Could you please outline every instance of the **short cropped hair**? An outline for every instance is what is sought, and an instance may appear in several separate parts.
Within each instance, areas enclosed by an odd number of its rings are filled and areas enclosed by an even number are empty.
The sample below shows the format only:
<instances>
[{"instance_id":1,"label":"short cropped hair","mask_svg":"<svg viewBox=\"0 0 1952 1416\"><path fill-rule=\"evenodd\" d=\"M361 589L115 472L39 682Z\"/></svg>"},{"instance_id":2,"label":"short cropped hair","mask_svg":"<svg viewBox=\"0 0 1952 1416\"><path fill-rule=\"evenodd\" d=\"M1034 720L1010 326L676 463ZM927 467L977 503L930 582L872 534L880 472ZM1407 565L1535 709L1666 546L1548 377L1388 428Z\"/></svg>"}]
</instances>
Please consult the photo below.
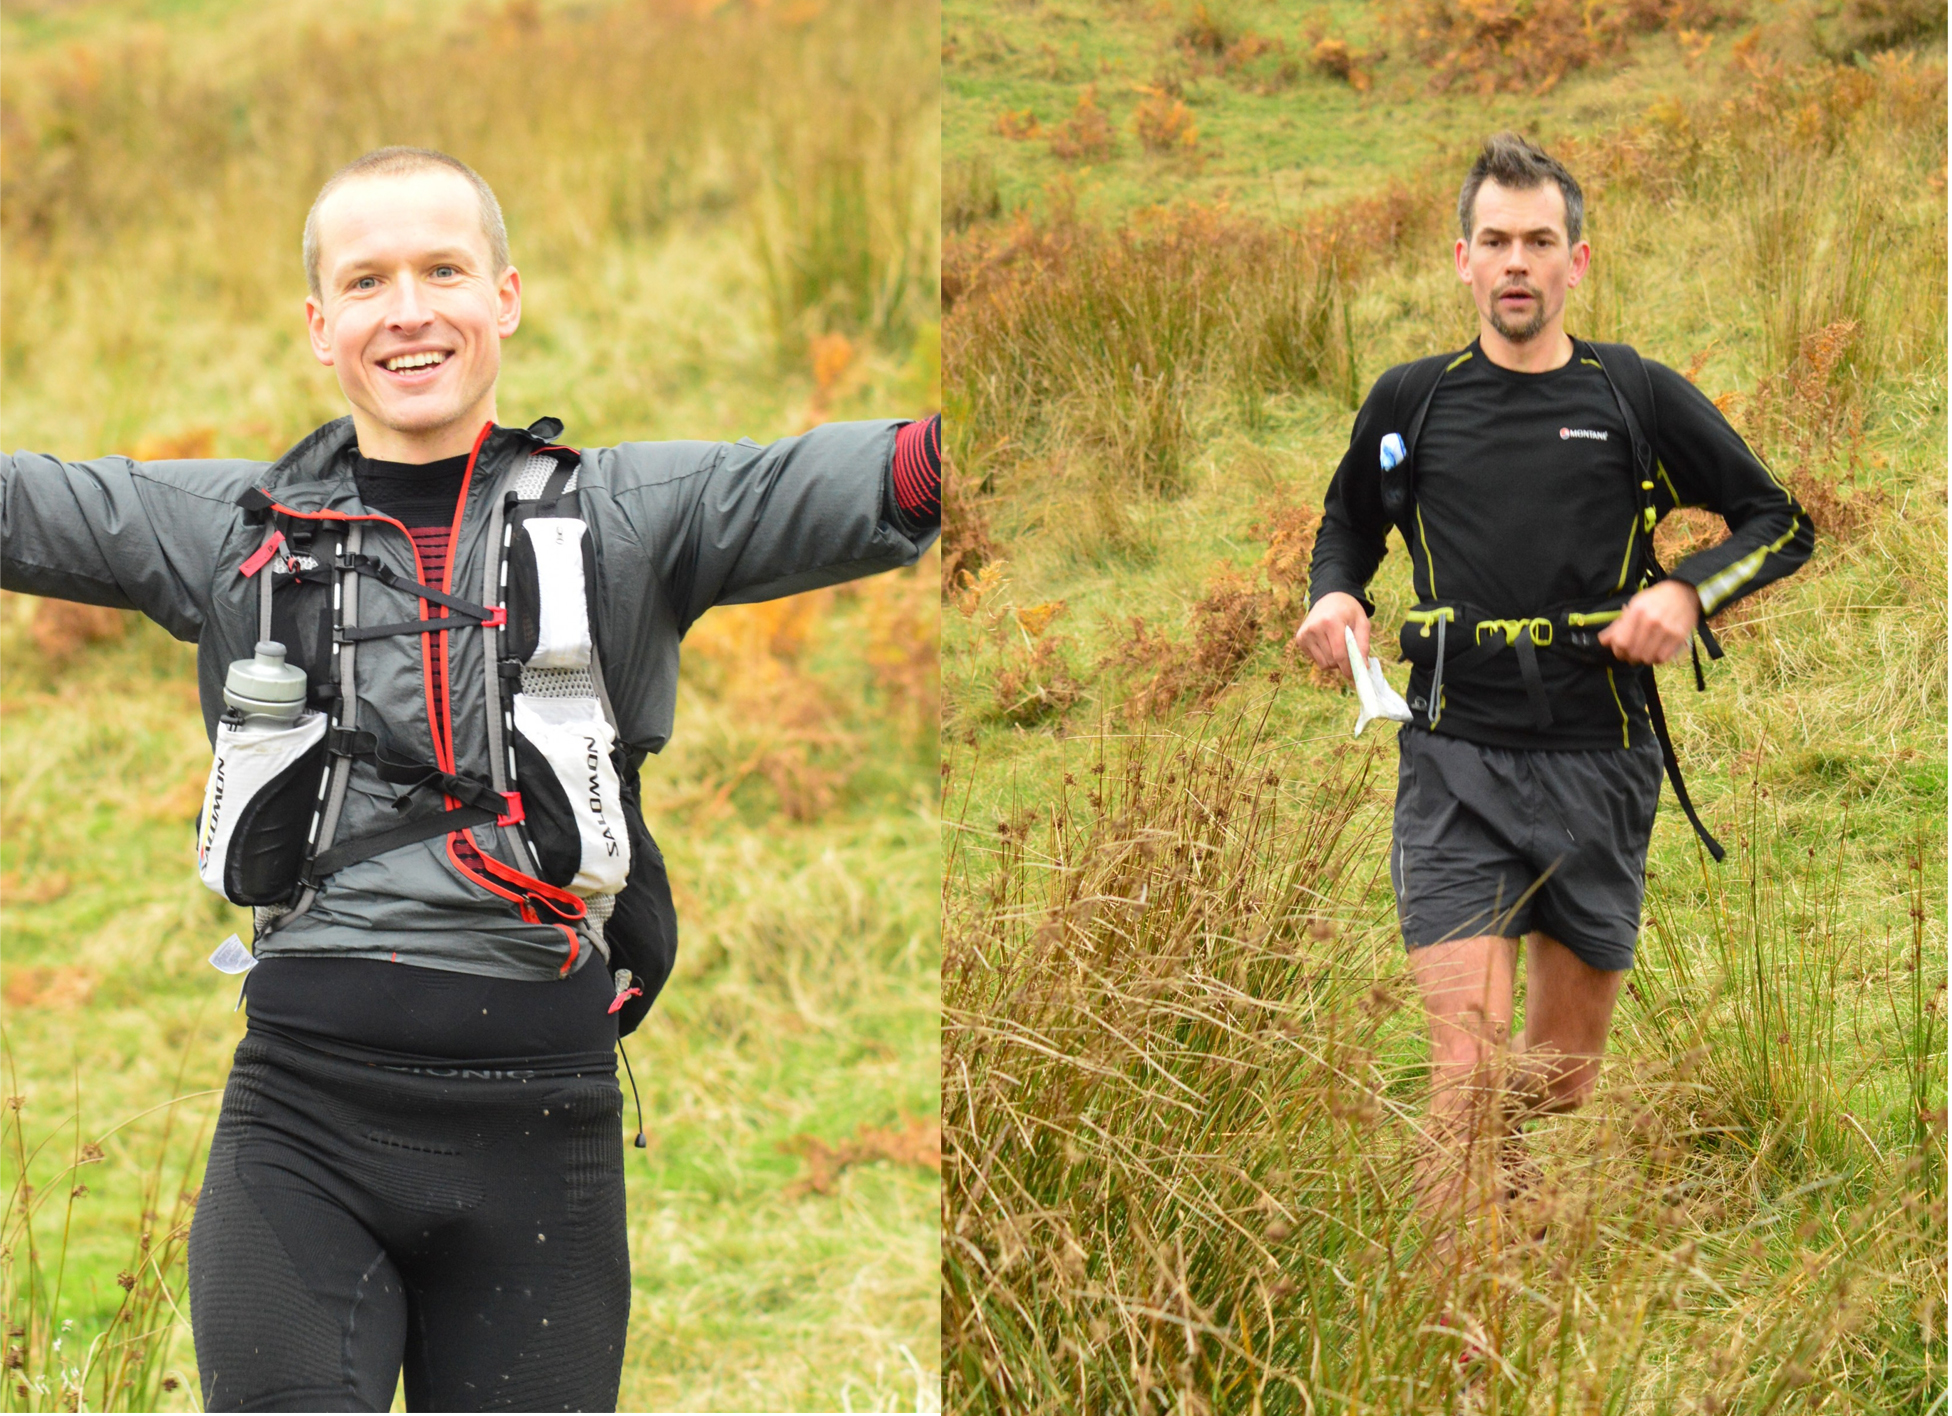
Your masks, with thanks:
<instances>
[{"instance_id":1,"label":"short cropped hair","mask_svg":"<svg viewBox=\"0 0 1952 1416\"><path fill-rule=\"evenodd\" d=\"M449 170L465 178L476 189L482 225L495 267L493 274L497 276L510 264L508 239L501 209L492 189L475 171L456 158L436 150L406 146L390 146L366 153L340 169L323 184L309 211L303 232L303 255L310 291L314 298L320 298L318 219L320 208L328 196L344 183L358 178L396 176L431 170Z\"/></svg>"},{"instance_id":2,"label":"short cropped hair","mask_svg":"<svg viewBox=\"0 0 1952 1416\"><path fill-rule=\"evenodd\" d=\"M1514 132L1501 132L1487 139L1471 168L1460 193L1458 211L1460 230L1466 242L1472 238L1475 197L1486 179L1512 190L1533 190L1555 180L1564 197L1568 246L1579 243L1583 227L1583 193L1570 172L1540 147Z\"/></svg>"}]
</instances>

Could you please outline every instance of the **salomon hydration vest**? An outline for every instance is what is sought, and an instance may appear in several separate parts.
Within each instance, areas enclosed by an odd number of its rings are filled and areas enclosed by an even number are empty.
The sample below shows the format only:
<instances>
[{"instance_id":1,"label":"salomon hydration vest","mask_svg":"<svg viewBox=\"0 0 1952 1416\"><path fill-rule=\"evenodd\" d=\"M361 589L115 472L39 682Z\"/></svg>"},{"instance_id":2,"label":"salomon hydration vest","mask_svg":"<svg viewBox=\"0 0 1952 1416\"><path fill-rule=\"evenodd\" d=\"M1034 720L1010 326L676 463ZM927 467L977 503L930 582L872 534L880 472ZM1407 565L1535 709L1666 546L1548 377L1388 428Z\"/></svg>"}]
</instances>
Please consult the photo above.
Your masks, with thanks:
<instances>
[{"instance_id":1,"label":"salomon hydration vest","mask_svg":"<svg viewBox=\"0 0 1952 1416\"><path fill-rule=\"evenodd\" d=\"M274 933L311 911L328 876L388 851L442 837L459 876L507 902L523 921L561 931L563 975L594 949L615 974L620 1034L640 1021L675 949L675 915L661 857L641 818L636 757L624 751L604 681L597 558L576 490L581 454L550 442L562 425L546 418L528 430L532 448L504 470L488 507L488 553L479 586L436 588L401 575L361 549L379 515L295 510L254 487L237 504L265 528L262 543L239 571L258 580L258 639L277 641L307 677L307 710L285 728L231 711L221 719L198 837L199 872L205 883L235 903L255 906L259 937ZM455 733L427 683L435 761L403 751L360 689L359 646L394 636L423 636L423 653L449 672L451 640L467 632L480 634L486 751L479 763L456 762ZM355 762L397 791L398 823L346 839L340 825ZM419 618L374 623L362 611L361 586L369 583L419 598Z\"/></svg>"}]
</instances>

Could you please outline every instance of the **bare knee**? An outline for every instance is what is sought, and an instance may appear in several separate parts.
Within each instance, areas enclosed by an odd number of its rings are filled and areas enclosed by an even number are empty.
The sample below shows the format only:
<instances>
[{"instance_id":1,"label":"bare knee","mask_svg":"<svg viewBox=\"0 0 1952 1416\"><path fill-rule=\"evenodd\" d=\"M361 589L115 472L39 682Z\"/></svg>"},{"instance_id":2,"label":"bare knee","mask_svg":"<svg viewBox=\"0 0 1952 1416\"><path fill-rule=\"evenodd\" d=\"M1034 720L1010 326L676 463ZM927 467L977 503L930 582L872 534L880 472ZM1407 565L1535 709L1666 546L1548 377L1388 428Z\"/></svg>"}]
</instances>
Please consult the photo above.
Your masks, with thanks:
<instances>
[{"instance_id":1,"label":"bare knee","mask_svg":"<svg viewBox=\"0 0 1952 1416\"><path fill-rule=\"evenodd\" d=\"M1598 1063L1585 1063L1561 1071L1552 1078L1544 1090L1540 1109L1551 1114L1564 1114L1577 1111L1591 1099L1596 1089Z\"/></svg>"},{"instance_id":2,"label":"bare knee","mask_svg":"<svg viewBox=\"0 0 1952 1416\"><path fill-rule=\"evenodd\" d=\"M1507 1084L1508 1104L1519 1117L1569 1113L1578 1110L1590 1100L1595 1090L1598 1068L1597 1059L1581 1061L1547 1053L1530 1052L1517 1057Z\"/></svg>"}]
</instances>

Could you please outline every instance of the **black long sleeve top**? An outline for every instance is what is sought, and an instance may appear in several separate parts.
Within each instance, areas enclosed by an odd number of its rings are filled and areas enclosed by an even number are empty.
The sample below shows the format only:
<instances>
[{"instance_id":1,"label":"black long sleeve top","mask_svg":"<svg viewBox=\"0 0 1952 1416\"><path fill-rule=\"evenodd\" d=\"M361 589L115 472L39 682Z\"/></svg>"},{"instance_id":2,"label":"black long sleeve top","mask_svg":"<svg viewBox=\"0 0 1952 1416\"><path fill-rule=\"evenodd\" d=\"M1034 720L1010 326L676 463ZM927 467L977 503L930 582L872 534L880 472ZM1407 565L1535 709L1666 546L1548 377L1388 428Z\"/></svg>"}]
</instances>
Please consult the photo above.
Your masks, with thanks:
<instances>
[{"instance_id":1,"label":"black long sleeve top","mask_svg":"<svg viewBox=\"0 0 1952 1416\"><path fill-rule=\"evenodd\" d=\"M1487 614L1516 618L1593 604L1626 592L1636 567L1635 536L1644 537L1628 430L1598 362L1583 344L1564 367L1538 374L1519 373L1493 364L1476 342L1438 383L1416 445L1416 498L1406 531L1418 601L1468 604ZM1697 590L1706 616L1798 568L1811 554L1815 532L1808 515L1703 394L1673 369L1645 360L1654 398L1655 506L1659 516L1680 505L1719 512L1731 530L1727 540L1689 556L1668 572ZM1555 722L1535 728L1515 664L1446 684L1436 730L1497 747L1586 749L1629 746L1649 731L1641 675L1622 666L1597 668L1548 652L1539 659ZM1311 566L1311 601L1336 591L1352 594L1373 614L1365 590L1384 556L1390 521L1382 502L1379 451L1406 365L1380 377L1357 414L1349 445L1328 490ZM1430 672L1412 672L1411 698L1429 694Z\"/></svg>"}]
</instances>

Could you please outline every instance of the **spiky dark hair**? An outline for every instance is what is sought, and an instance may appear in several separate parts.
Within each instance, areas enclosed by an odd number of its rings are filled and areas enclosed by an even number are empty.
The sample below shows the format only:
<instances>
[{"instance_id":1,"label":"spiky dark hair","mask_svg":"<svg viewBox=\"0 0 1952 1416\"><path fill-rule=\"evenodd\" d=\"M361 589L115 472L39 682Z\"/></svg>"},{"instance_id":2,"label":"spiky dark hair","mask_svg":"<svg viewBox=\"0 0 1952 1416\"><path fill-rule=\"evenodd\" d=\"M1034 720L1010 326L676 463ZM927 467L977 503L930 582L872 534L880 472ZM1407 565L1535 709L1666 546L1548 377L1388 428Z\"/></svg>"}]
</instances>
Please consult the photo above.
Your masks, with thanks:
<instances>
[{"instance_id":1,"label":"spiky dark hair","mask_svg":"<svg viewBox=\"0 0 1952 1416\"><path fill-rule=\"evenodd\" d=\"M1557 183L1564 197L1568 246L1578 245L1583 227L1583 195L1579 185L1565 166L1522 135L1503 131L1486 139L1462 186L1457 210L1461 234L1468 243L1473 233L1474 203L1479 189L1487 179L1513 191L1535 190L1550 180Z\"/></svg>"}]
</instances>

